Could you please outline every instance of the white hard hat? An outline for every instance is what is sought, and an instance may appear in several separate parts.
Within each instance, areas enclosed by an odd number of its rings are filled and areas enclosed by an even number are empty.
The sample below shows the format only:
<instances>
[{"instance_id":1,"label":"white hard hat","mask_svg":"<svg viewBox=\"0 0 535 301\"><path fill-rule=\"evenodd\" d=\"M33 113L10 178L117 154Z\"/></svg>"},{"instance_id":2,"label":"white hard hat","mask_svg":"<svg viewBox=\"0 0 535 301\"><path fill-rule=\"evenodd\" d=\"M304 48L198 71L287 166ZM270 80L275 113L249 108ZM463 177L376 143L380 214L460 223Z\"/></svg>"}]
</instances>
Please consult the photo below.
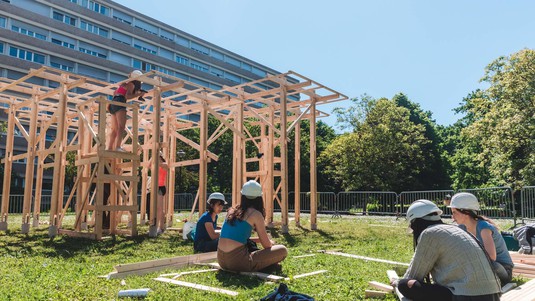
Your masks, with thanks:
<instances>
[{"instance_id":1,"label":"white hard hat","mask_svg":"<svg viewBox=\"0 0 535 301\"><path fill-rule=\"evenodd\" d=\"M262 195L262 190L261 185L257 182L253 180L250 180L243 185L241 192L241 194L247 197L247 198L252 199L263 196Z\"/></svg>"},{"instance_id":2,"label":"white hard hat","mask_svg":"<svg viewBox=\"0 0 535 301\"><path fill-rule=\"evenodd\" d=\"M209 199L208 197L207 203L210 204L210 200L221 200L224 204L228 204L227 203L223 194L218 192L213 192L215 193L210 194Z\"/></svg>"},{"instance_id":3,"label":"white hard hat","mask_svg":"<svg viewBox=\"0 0 535 301\"><path fill-rule=\"evenodd\" d=\"M458 209L462 209L478 211L480 210L480 205L478 200L477 197L470 193L465 192L461 192L454 195L451 200L450 206L447 207Z\"/></svg>"},{"instance_id":4,"label":"white hard hat","mask_svg":"<svg viewBox=\"0 0 535 301\"><path fill-rule=\"evenodd\" d=\"M412 203L408 209L406 216L406 219L410 222L417 218L422 218L430 220L440 220L440 215L444 212L438 208L436 204L428 200L423 199L417 200ZM427 217L426 216L433 213L437 213L438 214Z\"/></svg>"},{"instance_id":5,"label":"white hard hat","mask_svg":"<svg viewBox=\"0 0 535 301\"><path fill-rule=\"evenodd\" d=\"M130 75L131 79L133 77L137 77L143 75L143 73L139 70L135 70L131 72Z\"/></svg>"}]
</instances>

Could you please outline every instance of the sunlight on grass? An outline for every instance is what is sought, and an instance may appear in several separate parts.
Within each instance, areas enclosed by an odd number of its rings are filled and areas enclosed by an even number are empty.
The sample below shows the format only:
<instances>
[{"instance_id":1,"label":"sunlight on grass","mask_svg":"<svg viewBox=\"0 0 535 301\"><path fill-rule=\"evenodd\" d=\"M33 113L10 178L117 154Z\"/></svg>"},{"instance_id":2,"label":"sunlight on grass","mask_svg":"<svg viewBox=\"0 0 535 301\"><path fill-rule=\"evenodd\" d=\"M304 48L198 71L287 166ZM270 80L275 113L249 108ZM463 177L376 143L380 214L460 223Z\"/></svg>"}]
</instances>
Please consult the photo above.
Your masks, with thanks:
<instances>
[{"instance_id":1,"label":"sunlight on grass","mask_svg":"<svg viewBox=\"0 0 535 301\"><path fill-rule=\"evenodd\" d=\"M277 285L254 278L221 271L186 275L179 280L240 292L236 298L163 283L152 280L160 274L205 269L197 266L168 270L141 276L129 276L121 283L120 279L107 280L97 277L113 271L114 265L193 254L193 243L183 240L177 231L168 231L158 238L149 238L146 234L149 229L145 226L140 228L140 236L133 238L119 236L113 239L98 241L60 236L52 240L48 238L48 227L45 223L36 229L32 229L28 235L20 234L20 216L10 216L8 232L0 232L0 253L3 271L0 275L0 299L15 300L116 300L119 290L142 288L151 288L147 300L258 300L272 291ZM291 221L289 235L282 234L279 227L271 231L274 240L289 247L289 255L278 275L288 277L319 270L328 270L327 273L286 281L291 290L311 295L318 300L364 300L364 290L369 289L368 280L388 283L386 272L392 265L317 253L321 249L337 249L347 253L408 263L413 253L412 236L407 233L407 224L404 220L393 217L369 217L365 216L336 218L320 216L318 222L319 231L310 231L307 227L310 221L304 215L299 228ZM314 254L314 256L295 258L296 255ZM397 300L393 294L382 300ZM186 214L176 215L176 220L181 220Z\"/></svg>"}]
</instances>

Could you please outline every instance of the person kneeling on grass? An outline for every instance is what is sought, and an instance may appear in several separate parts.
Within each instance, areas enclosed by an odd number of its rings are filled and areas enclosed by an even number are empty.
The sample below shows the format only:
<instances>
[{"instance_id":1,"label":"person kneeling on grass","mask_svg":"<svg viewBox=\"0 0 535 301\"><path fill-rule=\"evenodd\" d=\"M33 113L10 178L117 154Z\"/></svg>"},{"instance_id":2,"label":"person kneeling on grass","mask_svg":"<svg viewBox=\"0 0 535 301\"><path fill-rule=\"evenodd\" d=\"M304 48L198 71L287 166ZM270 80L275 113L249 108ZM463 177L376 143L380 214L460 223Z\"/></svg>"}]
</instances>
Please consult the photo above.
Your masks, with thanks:
<instances>
[{"instance_id":1,"label":"person kneeling on grass","mask_svg":"<svg viewBox=\"0 0 535 301\"><path fill-rule=\"evenodd\" d=\"M407 218L413 231L413 236L415 248L415 252L408 269L403 278L398 281L392 281L392 285L397 287L404 296L414 301L489 301L500 300L500 283L492 268L492 263L478 243L476 239L465 231L456 226L444 224L441 219L442 211L432 202L428 200L417 200L411 204L407 212ZM429 273L432 277L434 283L430 282Z\"/></svg>"},{"instance_id":2,"label":"person kneeling on grass","mask_svg":"<svg viewBox=\"0 0 535 301\"><path fill-rule=\"evenodd\" d=\"M244 184L241 191L241 204L234 208L230 208L222 227L218 247L217 260L222 269L233 271L244 272L258 271L277 264L286 258L288 252L285 246L281 245L274 245L267 235L264 219L265 215L262 194L262 189L259 183L251 180ZM265 249L250 251L248 247L248 240L253 229L258 235L260 244Z\"/></svg>"},{"instance_id":3,"label":"person kneeling on grass","mask_svg":"<svg viewBox=\"0 0 535 301\"><path fill-rule=\"evenodd\" d=\"M452 211L452 217L459 227L468 232L478 239L484 247L492 261L495 270L502 284L508 284L512 279L512 273L514 264L508 250L504 239L494 222L488 218L476 213L481 209L478 200L472 193L461 192L454 195L451 201L450 207Z\"/></svg>"},{"instance_id":4,"label":"person kneeling on grass","mask_svg":"<svg viewBox=\"0 0 535 301\"><path fill-rule=\"evenodd\" d=\"M212 252L217 250L219 238L219 233L216 233L218 214L222 212L223 208L227 203L223 194L218 192L215 192L210 195L207 201L207 211L202 215L197 223L194 238L194 252Z\"/></svg>"}]
</instances>

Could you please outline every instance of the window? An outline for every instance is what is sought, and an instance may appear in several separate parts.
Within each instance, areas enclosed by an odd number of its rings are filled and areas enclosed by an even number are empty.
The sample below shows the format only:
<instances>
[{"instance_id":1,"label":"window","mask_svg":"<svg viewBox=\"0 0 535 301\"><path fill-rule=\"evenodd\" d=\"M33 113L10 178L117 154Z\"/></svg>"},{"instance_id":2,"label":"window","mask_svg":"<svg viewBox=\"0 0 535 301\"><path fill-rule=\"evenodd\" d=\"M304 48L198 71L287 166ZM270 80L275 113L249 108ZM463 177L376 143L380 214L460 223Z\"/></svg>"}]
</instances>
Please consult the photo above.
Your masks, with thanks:
<instances>
[{"instance_id":1,"label":"window","mask_svg":"<svg viewBox=\"0 0 535 301\"><path fill-rule=\"evenodd\" d=\"M224 55L220 52L216 51L212 49L210 55L215 58L220 60L224 60Z\"/></svg>"},{"instance_id":2,"label":"window","mask_svg":"<svg viewBox=\"0 0 535 301\"><path fill-rule=\"evenodd\" d=\"M241 83L240 78L239 76L232 74L228 72L225 72L225 78L236 83Z\"/></svg>"},{"instance_id":3,"label":"window","mask_svg":"<svg viewBox=\"0 0 535 301\"><path fill-rule=\"evenodd\" d=\"M89 23L85 21L81 21L80 28L92 33L97 34L99 35L107 38L108 36L108 30L100 27L96 25Z\"/></svg>"},{"instance_id":4,"label":"window","mask_svg":"<svg viewBox=\"0 0 535 301\"><path fill-rule=\"evenodd\" d=\"M161 37L169 41L174 41L174 34L165 30L161 29L160 30L160 37Z\"/></svg>"},{"instance_id":5,"label":"window","mask_svg":"<svg viewBox=\"0 0 535 301\"><path fill-rule=\"evenodd\" d=\"M114 19L127 24L130 25L132 25L133 19L131 16L126 14L122 12L117 10L113 10L113 17Z\"/></svg>"},{"instance_id":6,"label":"window","mask_svg":"<svg viewBox=\"0 0 535 301\"><path fill-rule=\"evenodd\" d=\"M77 4L77 0L70 0L70 2Z\"/></svg>"},{"instance_id":7,"label":"window","mask_svg":"<svg viewBox=\"0 0 535 301\"><path fill-rule=\"evenodd\" d=\"M229 56L225 56L225 62L227 62L238 67L240 67L240 61Z\"/></svg>"},{"instance_id":8,"label":"window","mask_svg":"<svg viewBox=\"0 0 535 301\"><path fill-rule=\"evenodd\" d=\"M158 52L154 50L143 46L138 44L134 44L134 47L141 50L152 54L156 54Z\"/></svg>"},{"instance_id":9,"label":"window","mask_svg":"<svg viewBox=\"0 0 535 301\"><path fill-rule=\"evenodd\" d=\"M189 60L187 58L179 56L180 55L176 55L175 61L179 63L184 65L188 65Z\"/></svg>"},{"instance_id":10,"label":"window","mask_svg":"<svg viewBox=\"0 0 535 301\"><path fill-rule=\"evenodd\" d=\"M266 72L255 67L253 67L252 71L253 73L262 77L264 77L268 74Z\"/></svg>"},{"instance_id":11,"label":"window","mask_svg":"<svg viewBox=\"0 0 535 301\"><path fill-rule=\"evenodd\" d=\"M2 43L0 43L0 54L3 54L4 48L4 44Z\"/></svg>"},{"instance_id":12,"label":"window","mask_svg":"<svg viewBox=\"0 0 535 301\"><path fill-rule=\"evenodd\" d=\"M210 73L218 77L223 77L224 75L224 71L214 67L210 67Z\"/></svg>"},{"instance_id":13,"label":"window","mask_svg":"<svg viewBox=\"0 0 535 301\"><path fill-rule=\"evenodd\" d=\"M66 14L55 11L53 13L53 19L57 20L64 23L74 26L76 26L76 18L70 16Z\"/></svg>"},{"instance_id":14,"label":"window","mask_svg":"<svg viewBox=\"0 0 535 301\"><path fill-rule=\"evenodd\" d=\"M92 5L93 6L89 8L92 9L92 10L104 15L108 15L109 9L109 8L105 6L100 4L93 1L89 1L90 5Z\"/></svg>"},{"instance_id":15,"label":"window","mask_svg":"<svg viewBox=\"0 0 535 301\"><path fill-rule=\"evenodd\" d=\"M170 75L174 75L174 72L166 68L160 67L155 68L157 69L157 71Z\"/></svg>"},{"instance_id":16,"label":"window","mask_svg":"<svg viewBox=\"0 0 535 301\"><path fill-rule=\"evenodd\" d=\"M149 63L134 59L133 62L133 67L136 69L147 72L156 69L156 66Z\"/></svg>"},{"instance_id":17,"label":"window","mask_svg":"<svg viewBox=\"0 0 535 301\"><path fill-rule=\"evenodd\" d=\"M195 61L192 60L190 63L190 66L195 69L201 71L205 72L209 72L209 66L202 63Z\"/></svg>"},{"instance_id":18,"label":"window","mask_svg":"<svg viewBox=\"0 0 535 301\"><path fill-rule=\"evenodd\" d=\"M51 62L51 65L52 67L67 71L72 72L74 71L74 68L70 66L69 66L54 62Z\"/></svg>"},{"instance_id":19,"label":"window","mask_svg":"<svg viewBox=\"0 0 535 301\"><path fill-rule=\"evenodd\" d=\"M53 38L51 39L52 43L68 48L73 49L75 49L75 45L74 44L59 40L60 39Z\"/></svg>"},{"instance_id":20,"label":"window","mask_svg":"<svg viewBox=\"0 0 535 301\"><path fill-rule=\"evenodd\" d=\"M209 53L209 48L208 48L204 46L199 44L192 41L191 44L191 49L202 54L208 55Z\"/></svg>"},{"instance_id":21,"label":"window","mask_svg":"<svg viewBox=\"0 0 535 301\"><path fill-rule=\"evenodd\" d=\"M0 27L1 27L5 28L6 26L6 18L2 17L0 17Z\"/></svg>"},{"instance_id":22,"label":"window","mask_svg":"<svg viewBox=\"0 0 535 301\"><path fill-rule=\"evenodd\" d=\"M112 40L120 42L127 45L131 45L132 42L132 38L129 36L121 33L117 31L112 31Z\"/></svg>"},{"instance_id":23,"label":"window","mask_svg":"<svg viewBox=\"0 0 535 301\"><path fill-rule=\"evenodd\" d=\"M9 55L13 57L15 57L26 60L42 64L46 63L45 62L45 56L41 54L36 53L15 47L11 46L10 48Z\"/></svg>"},{"instance_id":24,"label":"window","mask_svg":"<svg viewBox=\"0 0 535 301\"><path fill-rule=\"evenodd\" d=\"M36 33L30 30L16 26L13 25L12 27L12 31L13 31L26 35L37 38L42 40L46 40L46 36L42 34Z\"/></svg>"},{"instance_id":25,"label":"window","mask_svg":"<svg viewBox=\"0 0 535 301\"><path fill-rule=\"evenodd\" d=\"M241 65L242 69L249 71L252 71L252 66L249 64L242 62L242 67Z\"/></svg>"},{"instance_id":26,"label":"window","mask_svg":"<svg viewBox=\"0 0 535 301\"><path fill-rule=\"evenodd\" d=\"M80 47L79 50L81 52L94 56L101 58L106 58L108 57L104 54L100 53L96 51L95 51Z\"/></svg>"}]
</instances>

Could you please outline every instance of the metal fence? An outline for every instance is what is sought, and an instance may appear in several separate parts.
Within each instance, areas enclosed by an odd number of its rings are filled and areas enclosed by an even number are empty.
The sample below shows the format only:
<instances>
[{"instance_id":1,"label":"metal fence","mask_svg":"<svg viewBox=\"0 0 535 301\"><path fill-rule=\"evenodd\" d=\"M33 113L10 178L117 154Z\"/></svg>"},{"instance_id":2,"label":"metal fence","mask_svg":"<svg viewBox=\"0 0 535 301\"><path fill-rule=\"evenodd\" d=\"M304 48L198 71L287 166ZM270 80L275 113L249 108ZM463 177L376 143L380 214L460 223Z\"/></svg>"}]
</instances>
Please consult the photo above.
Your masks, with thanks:
<instances>
[{"instance_id":1,"label":"metal fence","mask_svg":"<svg viewBox=\"0 0 535 301\"><path fill-rule=\"evenodd\" d=\"M524 220L535 220L535 186L526 186L528 187L523 187L521 191L521 214L522 222L524 222Z\"/></svg>"},{"instance_id":2,"label":"metal fence","mask_svg":"<svg viewBox=\"0 0 535 301\"><path fill-rule=\"evenodd\" d=\"M363 214L392 215L397 213L397 194L394 192L385 192L363 191L351 191L349 192L341 192L337 194L338 204L338 210L340 213Z\"/></svg>"},{"instance_id":3,"label":"metal fence","mask_svg":"<svg viewBox=\"0 0 535 301\"><path fill-rule=\"evenodd\" d=\"M511 218L516 215L515 204L511 187L488 187L490 188L468 189L462 189L458 192L468 192L474 194L478 198L481 209L481 214L490 218Z\"/></svg>"},{"instance_id":4,"label":"metal fence","mask_svg":"<svg viewBox=\"0 0 535 301\"><path fill-rule=\"evenodd\" d=\"M318 213L331 213L377 215L393 215L400 216L405 214L410 204L417 199L427 199L433 201L443 210L445 215L451 215L451 210L445 206L443 202L447 195L453 195L456 191L450 190L431 190L427 191L406 191L399 194L392 192L369 191L331 192L317 192L317 207ZM456 192L470 192L480 200L482 214L491 218L504 218L513 219L518 218L535 220L535 186L527 186L522 188L520 196L515 200L511 187L495 187L472 189L462 189ZM174 205L176 211L190 211L193 205L195 197L192 193L179 193L174 195ZM24 195L11 195L9 199L9 213L22 213ZM299 196L300 212L310 212L310 192L300 192ZM51 198L50 194L41 196L40 211L44 213L50 211ZM295 192L290 192L288 196L288 207L290 211L295 211ZM68 210L73 212L76 205L76 198L73 198ZM232 194L224 194L230 206L232 203ZM274 201L274 211L280 211L279 203ZM68 197L64 196L63 204L65 205ZM516 208L520 209L519 216Z\"/></svg>"},{"instance_id":5,"label":"metal fence","mask_svg":"<svg viewBox=\"0 0 535 301\"><path fill-rule=\"evenodd\" d=\"M407 210L411 203L417 200L424 199L429 200L433 202L443 211L445 215L451 215L451 209L446 207L444 201L447 196L453 196L455 192L452 190L432 190L428 191L413 191L401 192L399 196L400 205L401 211L400 213L405 214Z\"/></svg>"}]
</instances>

